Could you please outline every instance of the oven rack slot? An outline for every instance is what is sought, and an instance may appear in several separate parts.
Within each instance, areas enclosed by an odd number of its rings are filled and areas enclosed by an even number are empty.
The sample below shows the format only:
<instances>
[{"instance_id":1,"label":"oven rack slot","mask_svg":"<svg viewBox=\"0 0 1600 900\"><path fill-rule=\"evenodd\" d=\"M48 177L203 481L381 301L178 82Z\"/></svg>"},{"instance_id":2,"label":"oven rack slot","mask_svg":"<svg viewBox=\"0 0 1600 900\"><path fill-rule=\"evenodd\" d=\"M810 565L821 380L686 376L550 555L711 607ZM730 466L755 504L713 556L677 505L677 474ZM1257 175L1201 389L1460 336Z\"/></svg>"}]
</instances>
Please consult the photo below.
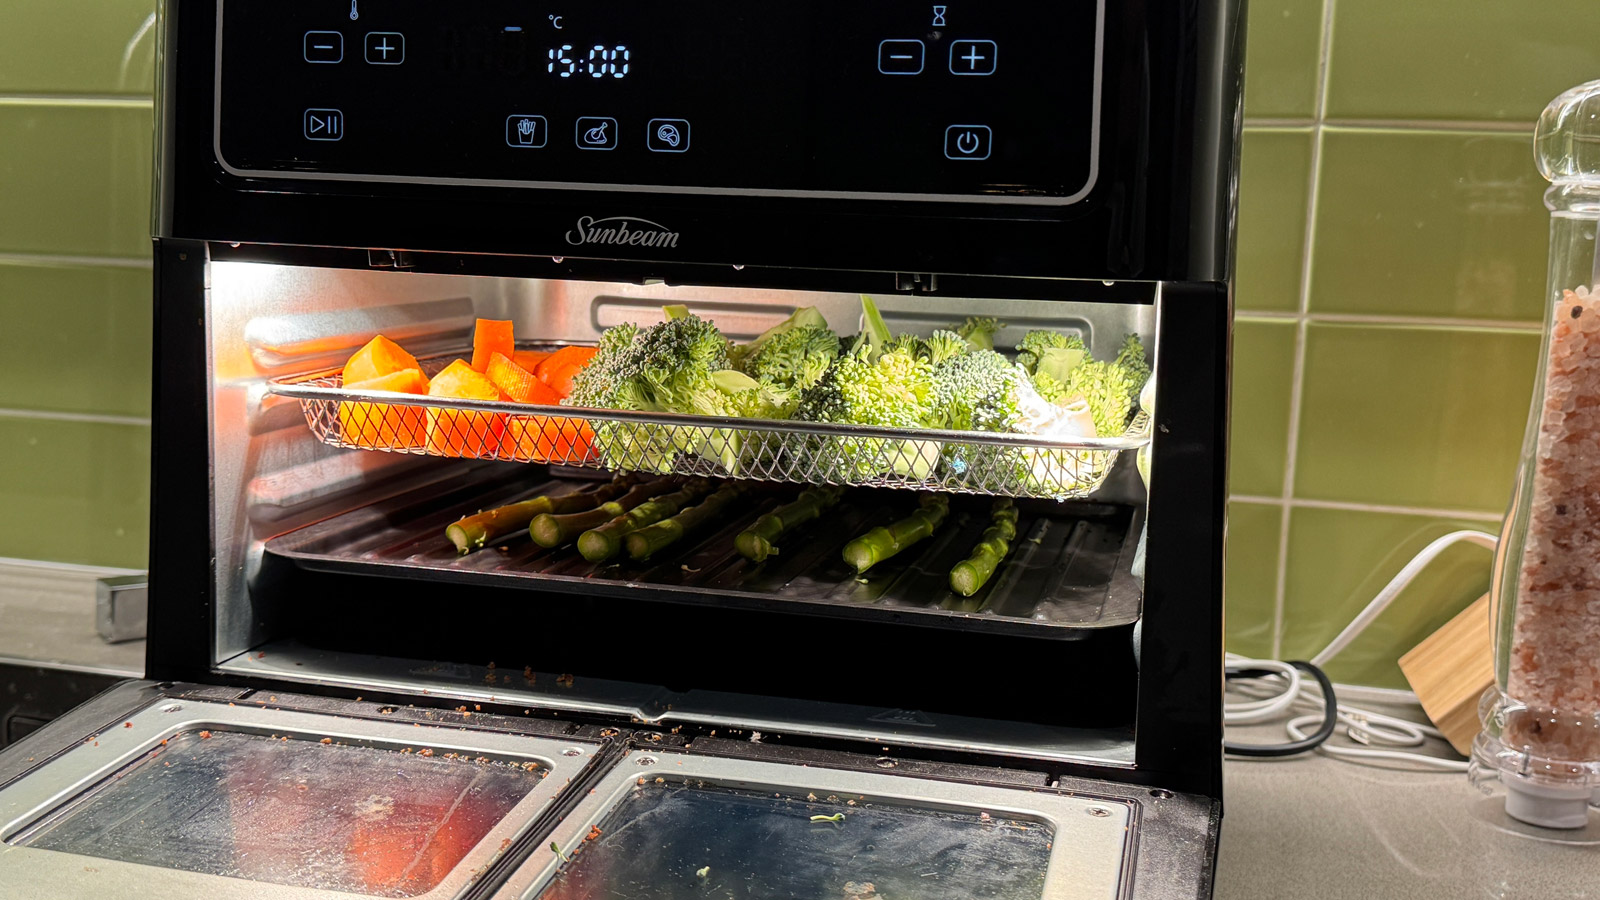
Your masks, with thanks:
<instances>
[{"instance_id":1,"label":"oven rack slot","mask_svg":"<svg viewBox=\"0 0 1600 900\"><path fill-rule=\"evenodd\" d=\"M265 545L266 556L302 570L581 595L583 601L605 596L893 622L1006 634L1074 640L1094 630L1130 625L1139 618L1143 590L1130 572L1143 517L1135 503L1022 501L1014 548L985 585L969 599L952 593L948 585L948 570L967 555L988 523L988 502L957 497L947 521L934 535L857 576L841 557L842 546L852 538L915 507L913 499L873 488L850 489L825 517L785 534L780 552L758 566L737 553L733 538L762 515L791 498L794 491L775 484L754 487L745 505L678 547L642 562L589 563L572 547L541 549L523 531L460 557L444 528L462 516L545 493L565 493L584 483L567 478L527 478L528 471L487 464L271 539Z\"/></svg>"},{"instance_id":2,"label":"oven rack slot","mask_svg":"<svg viewBox=\"0 0 1600 900\"><path fill-rule=\"evenodd\" d=\"M890 428L519 404L343 389L340 369L271 380L270 392L300 401L309 428L319 441L338 447L433 456L793 483L859 486L1057 500L1088 498L1103 486L1120 452L1150 443L1150 417L1141 409L1120 437L1061 440L1032 435ZM458 355L445 354L419 360L430 378Z\"/></svg>"}]
</instances>

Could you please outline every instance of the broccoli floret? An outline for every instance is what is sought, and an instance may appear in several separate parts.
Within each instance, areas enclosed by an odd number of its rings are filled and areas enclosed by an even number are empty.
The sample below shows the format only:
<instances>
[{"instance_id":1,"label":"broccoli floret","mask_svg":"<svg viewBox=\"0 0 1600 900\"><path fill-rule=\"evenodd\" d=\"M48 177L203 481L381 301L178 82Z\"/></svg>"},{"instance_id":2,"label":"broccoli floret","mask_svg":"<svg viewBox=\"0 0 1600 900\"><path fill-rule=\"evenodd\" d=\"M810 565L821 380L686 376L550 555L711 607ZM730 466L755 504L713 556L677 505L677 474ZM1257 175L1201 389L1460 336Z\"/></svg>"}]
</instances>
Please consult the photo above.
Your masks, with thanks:
<instances>
[{"instance_id":1,"label":"broccoli floret","mask_svg":"<svg viewBox=\"0 0 1600 900\"><path fill-rule=\"evenodd\" d=\"M946 361L969 352L972 348L965 338L953 331L940 329L934 332L924 343L925 358L932 364L937 366Z\"/></svg>"},{"instance_id":2,"label":"broccoli floret","mask_svg":"<svg viewBox=\"0 0 1600 900\"><path fill-rule=\"evenodd\" d=\"M1016 361L1027 369L1030 374L1036 373L1043 352L1052 349L1081 351L1087 355L1087 347L1079 335L1068 335L1046 330L1033 330L1026 333L1018 344Z\"/></svg>"},{"instance_id":3,"label":"broccoli floret","mask_svg":"<svg viewBox=\"0 0 1600 900\"><path fill-rule=\"evenodd\" d=\"M811 328L829 331L829 325L821 312L814 307L803 307L798 309L782 322L770 328L748 343L732 346L729 351L730 367L746 372L747 361L752 357L774 338L789 331L804 328Z\"/></svg>"},{"instance_id":4,"label":"broccoli floret","mask_svg":"<svg viewBox=\"0 0 1600 900\"><path fill-rule=\"evenodd\" d=\"M949 359L973 351L971 345L963 338L952 331L940 329L933 332L927 339L908 333L894 337L884 345L884 352L901 352L925 361L932 365L937 366Z\"/></svg>"},{"instance_id":5,"label":"broccoli floret","mask_svg":"<svg viewBox=\"0 0 1600 900\"><path fill-rule=\"evenodd\" d=\"M1102 437L1113 437L1122 433L1132 412L1133 396L1130 392L1128 371L1112 362L1090 361L1073 370L1064 386L1066 397L1082 397L1088 403L1094 422L1096 434Z\"/></svg>"},{"instance_id":6,"label":"broccoli floret","mask_svg":"<svg viewBox=\"0 0 1600 900\"><path fill-rule=\"evenodd\" d=\"M889 340L883 347L883 352L898 352L919 357L924 357L926 352L923 340L914 334L904 333Z\"/></svg>"},{"instance_id":7,"label":"broccoli floret","mask_svg":"<svg viewBox=\"0 0 1600 900\"><path fill-rule=\"evenodd\" d=\"M932 365L902 347L874 357L871 344L865 341L838 358L817 383L803 397L794 417L804 421L910 429L931 427L936 424ZM868 438L828 438L819 449L824 458L836 455L849 462L852 477L863 478L888 473L916 478L928 477L939 456L926 442Z\"/></svg>"},{"instance_id":8,"label":"broccoli floret","mask_svg":"<svg viewBox=\"0 0 1600 900\"><path fill-rule=\"evenodd\" d=\"M631 354L631 348L640 330L635 324L627 323L605 330L599 341L596 356L575 375L571 395L562 402L567 405L596 408L616 408L619 384L626 379L624 372Z\"/></svg>"},{"instance_id":9,"label":"broccoli floret","mask_svg":"<svg viewBox=\"0 0 1600 900\"><path fill-rule=\"evenodd\" d=\"M1001 432L1010 431L1021 417L1016 389L1028 378L1025 373L1000 353L993 351L977 351L947 360L935 368L934 375L936 408L943 419L942 426L956 430Z\"/></svg>"},{"instance_id":10,"label":"broccoli floret","mask_svg":"<svg viewBox=\"0 0 1600 900\"><path fill-rule=\"evenodd\" d=\"M995 344L994 335L1006 326L994 317L969 317L964 323L955 329L956 333L968 343L973 350L994 350Z\"/></svg>"},{"instance_id":11,"label":"broccoli floret","mask_svg":"<svg viewBox=\"0 0 1600 900\"><path fill-rule=\"evenodd\" d=\"M1138 334L1127 334L1114 362L1128 371L1130 381L1134 384L1132 391L1136 399L1152 372L1142 342Z\"/></svg>"},{"instance_id":12,"label":"broccoli floret","mask_svg":"<svg viewBox=\"0 0 1600 900\"><path fill-rule=\"evenodd\" d=\"M666 321L642 330L628 323L608 330L603 334L596 355L575 378L573 394L565 401L567 405L640 411L715 414L724 406L712 375L728 368L727 341L712 323L682 311L670 311ZM705 442L698 437L700 429L606 422L596 427L596 445L611 467L623 470L671 471L678 451L693 451Z\"/></svg>"},{"instance_id":13,"label":"broccoli floret","mask_svg":"<svg viewBox=\"0 0 1600 900\"><path fill-rule=\"evenodd\" d=\"M1036 391L1045 401L1060 406L1064 406L1073 398L1065 384L1047 373L1040 372L1033 375L1031 380Z\"/></svg>"},{"instance_id":14,"label":"broccoli floret","mask_svg":"<svg viewBox=\"0 0 1600 900\"><path fill-rule=\"evenodd\" d=\"M1076 366L1061 381L1044 372L1036 373L1033 378L1034 389L1046 400L1064 406L1079 397L1088 403L1098 437L1120 436L1126 428L1139 393L1149 376L1150 368L1145 358L1142 343L1137 335L1128 335L1117 357L1111 361L1088 360Z\"/></svg>"},{"instance_id":15,"label":"broccoli floret","mask_svg":"<svg viewBox=\"0 0 1600 900\"><path fill-rule=\"evenodd\" d=\"M788 393L763 380L759 382L744 373L732 369L713 372L702 389L696 392L691 407L683 411L701 415L753 419L786 419L797 401ZM679 449L719 463L730 474L736 475L764 444L750 442L750 432L729 428L685 427L676 430L675 441Z\"/></svg>"},{"instance_id":16,"label":"broccoli floret","mask_svg":"<svg viewBox=\"0 0 1600 900\"><path fill-rule=\"evenodd\" d=\"M814 387L806 393L797 412L797 417L808 421L893 427L926 427L932 411L932 368L926 361L902 350L885 353L873 362L863 346L839 357Z\"/></svg>"},{"instance_id":17,"label":"broccoli floret","mask_svg":"<svg viewBox=\"0 0 1600 900\"><path fill-rule=\"evenodd\" d=\"M836 334L824 326L805 325L774 334L752 353L745 355L738 369L758 381L765 382L792 394L798 399L801 392L815 384L840 352L840 341Z\"/></svg>"}]
</instances>

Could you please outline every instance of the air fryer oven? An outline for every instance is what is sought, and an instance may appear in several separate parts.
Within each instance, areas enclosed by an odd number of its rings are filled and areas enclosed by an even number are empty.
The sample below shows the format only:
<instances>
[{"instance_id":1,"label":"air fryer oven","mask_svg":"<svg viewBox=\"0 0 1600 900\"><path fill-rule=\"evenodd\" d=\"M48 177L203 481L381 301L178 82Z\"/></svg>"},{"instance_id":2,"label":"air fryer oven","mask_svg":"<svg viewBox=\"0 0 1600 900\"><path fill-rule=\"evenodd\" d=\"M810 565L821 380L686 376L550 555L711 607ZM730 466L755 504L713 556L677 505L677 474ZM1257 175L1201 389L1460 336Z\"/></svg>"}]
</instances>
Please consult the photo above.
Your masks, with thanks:
<instances>
[{"instance_id":1,"label":"air fryer oven","mask_svg":"<svg viewBox=\"0 0 1600 900\"><path fill-rule=\"evenodd\" d=\"M665 897L1208 897L1221 812L1222 584L1233 210L1242 22L1233 1L846 5L828 0L770 10L719 2L546 9L521 2L166 0L161 15L155 241L156 353L148 680L118 687L0 756L0 883L57 896L191 896ZM664 558L600 566L514 538L461 557L442 535L458 516L601 476L592 466L488 461L354 448L326 431L342 361L378 332L445 361L468 345L475 318L505 319L544 343L593 343L608 326L659 320L663 305L682 305L739 341L810 305L848 334L869 294L896 332L924 333L974 314L1003 319L1002 346L1039 327L1080 335L1102 359L1130 332L1152 349L1156 398L1145 432L1102 444L1110 473L1087 497L1019 497L1019 542L987 586L970 600L950 593L944 574L983 528L991 485L972 478L953 486L950 518L931 539L859 578L838 559L842 543L913 502L904 483L853 484L831 515L788 539L793 551L757 566L730 551L731 537L817 474L795 470L755 472L741 506Z\"/></svg>"}]
</instances>

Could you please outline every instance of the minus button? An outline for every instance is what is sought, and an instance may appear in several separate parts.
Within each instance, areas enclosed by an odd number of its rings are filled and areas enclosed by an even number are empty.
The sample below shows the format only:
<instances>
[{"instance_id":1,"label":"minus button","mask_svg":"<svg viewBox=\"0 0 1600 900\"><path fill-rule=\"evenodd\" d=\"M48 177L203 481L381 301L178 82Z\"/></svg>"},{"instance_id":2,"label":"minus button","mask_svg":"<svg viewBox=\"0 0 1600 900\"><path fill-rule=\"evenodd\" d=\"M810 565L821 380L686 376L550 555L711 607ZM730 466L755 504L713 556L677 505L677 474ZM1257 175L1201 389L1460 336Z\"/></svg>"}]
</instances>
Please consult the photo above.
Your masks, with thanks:
<instances>
[{"instance_id":1,"label":"minus button","mask_svg":"<svg viewBox=\"0 0 1600 900\"><path fill-rule=\"evenodd\" d=\"M924 68L925 45L920 39L891 39L881 41L879 46L878 67L880 73L888 75L913 75L920 74Z\"/></svg>"},{"instance_id":2,"label":"minus button","mask_svg":"<svg viewBox=\"0 0 1600 900\"><path fill-rule=\"evenodd\" d=\"M342 62L343 54L343 34L336 31L310 31L305 33L303 41L303 57L306 63L323 64L334 64Z\"/></svg>"}]
</instances>

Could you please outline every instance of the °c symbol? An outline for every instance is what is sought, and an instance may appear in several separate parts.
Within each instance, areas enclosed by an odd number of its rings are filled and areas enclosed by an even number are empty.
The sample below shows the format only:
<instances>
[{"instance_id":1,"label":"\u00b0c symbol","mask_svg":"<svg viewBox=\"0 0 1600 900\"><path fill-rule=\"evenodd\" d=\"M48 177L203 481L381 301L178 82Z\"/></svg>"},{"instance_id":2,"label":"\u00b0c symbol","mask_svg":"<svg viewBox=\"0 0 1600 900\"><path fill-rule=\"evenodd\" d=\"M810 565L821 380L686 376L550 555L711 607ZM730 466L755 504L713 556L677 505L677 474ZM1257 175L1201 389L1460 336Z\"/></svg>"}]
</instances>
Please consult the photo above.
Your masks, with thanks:
<instances>
[{"instance_id":1,"label":"\u00b0c symbol","mask_svg":"<svg viewBox=\"0 0 1600 900\"><path fill-rule=\"evenodd\" d=\"M562 20L565 16L551 14L548 17L555 29L559 30L563 29Z\"/></svg>"}]
</instances>

